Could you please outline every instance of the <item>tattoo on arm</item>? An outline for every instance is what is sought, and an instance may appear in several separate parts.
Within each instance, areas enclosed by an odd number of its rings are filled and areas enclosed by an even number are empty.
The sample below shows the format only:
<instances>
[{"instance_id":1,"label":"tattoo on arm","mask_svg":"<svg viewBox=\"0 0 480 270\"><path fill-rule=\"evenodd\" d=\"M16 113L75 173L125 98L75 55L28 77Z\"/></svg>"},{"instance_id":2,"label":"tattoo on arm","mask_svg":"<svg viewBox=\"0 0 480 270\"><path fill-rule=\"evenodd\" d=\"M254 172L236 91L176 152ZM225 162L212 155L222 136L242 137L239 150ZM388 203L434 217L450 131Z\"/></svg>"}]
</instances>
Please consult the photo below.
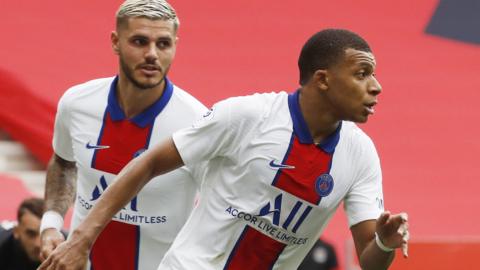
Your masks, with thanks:
<instances>
[{"instance_id":1,"label":"tattoo on arm","mask_svg":"<svg viewBox=\"0 0 480 270\"><path fill-rule=\"evenodd\" d=\"M75 162L67 161L55 154L54 153L48 165L46 179L45 195L46 201L46 210L52 210L57 212L64 216L70 206L71 206L75 199L77 170Z\"/></svg>"}]
</instances>

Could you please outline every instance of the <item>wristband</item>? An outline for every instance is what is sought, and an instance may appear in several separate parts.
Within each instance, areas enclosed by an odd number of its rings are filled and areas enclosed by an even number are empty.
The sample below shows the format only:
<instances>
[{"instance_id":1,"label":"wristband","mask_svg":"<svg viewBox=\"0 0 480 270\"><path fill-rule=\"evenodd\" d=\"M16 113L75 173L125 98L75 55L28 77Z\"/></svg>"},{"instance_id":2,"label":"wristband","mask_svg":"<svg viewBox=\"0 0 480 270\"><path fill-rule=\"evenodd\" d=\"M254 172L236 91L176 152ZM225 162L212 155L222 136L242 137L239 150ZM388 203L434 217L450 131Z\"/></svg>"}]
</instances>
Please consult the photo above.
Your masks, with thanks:
<instances>
[{"instance_id":1,"label":"wristband","mask_svg":"<svg viewBox=\"0 0 480 270\"><path fill-rule=\"evenodd\" d=\"M51 210L49 210L43 214L40 227L40 235L45 229L52 228L53 228L59 231L62 229L64 222L63 218L58 212Z\"/></svg>"},{"instance_id":2,"label":"wristband","mask_svg":"<svg viewBox=\"0 0 480 270\"><path fill-rule=\"evenodd\" d=\"M395 250L394 248L391 248L384 245L380 239L377 233L375 231L375 241L377 245L382 251L387 252L391 252Z\"/></svg>"}]
</instances>

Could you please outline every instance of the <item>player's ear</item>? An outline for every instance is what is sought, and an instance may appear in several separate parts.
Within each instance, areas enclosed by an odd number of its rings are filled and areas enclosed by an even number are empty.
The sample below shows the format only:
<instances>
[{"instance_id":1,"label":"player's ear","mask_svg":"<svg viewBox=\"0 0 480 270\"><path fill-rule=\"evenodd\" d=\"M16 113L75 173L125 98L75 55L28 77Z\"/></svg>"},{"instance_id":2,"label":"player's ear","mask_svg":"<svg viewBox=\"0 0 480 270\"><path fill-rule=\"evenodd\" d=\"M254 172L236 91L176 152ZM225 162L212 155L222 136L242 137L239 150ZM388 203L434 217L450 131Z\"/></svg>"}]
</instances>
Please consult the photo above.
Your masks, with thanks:
<instances>
[{"instance_id":1,"label":"player's ear","mask_svg":"<svg viewBox=\"0 0 480 270\"><path fill-rule=\"evenodd\" d=\"M111 35L110 39L111 37L112 50L113 48L114 53L118 55L119 53L119 40L118 33L116 31L112 31Z\"/></svg>"},{"instance_id":2,"label":"player's ear","mask_svg":"<svg viewBox=\"0 0 480 270\"><path fill-rule=\"evenodd\" d=\"M14 238L18 240L20 237L20 229L18 225L14 227L13 230L13 234Z\"/></svg>"},{"instance_id":3,"label":"player's ear","mask_svg":"<svg viewBox=\"0 0 480 270\"><path fill-rule=\"evenodd\" d=\"M316 70L313 75L312 78L313 83L321 90L327 90L328 88L328 74L326 70L320 69L321 70Z\"/></svg>"}]
</instances>

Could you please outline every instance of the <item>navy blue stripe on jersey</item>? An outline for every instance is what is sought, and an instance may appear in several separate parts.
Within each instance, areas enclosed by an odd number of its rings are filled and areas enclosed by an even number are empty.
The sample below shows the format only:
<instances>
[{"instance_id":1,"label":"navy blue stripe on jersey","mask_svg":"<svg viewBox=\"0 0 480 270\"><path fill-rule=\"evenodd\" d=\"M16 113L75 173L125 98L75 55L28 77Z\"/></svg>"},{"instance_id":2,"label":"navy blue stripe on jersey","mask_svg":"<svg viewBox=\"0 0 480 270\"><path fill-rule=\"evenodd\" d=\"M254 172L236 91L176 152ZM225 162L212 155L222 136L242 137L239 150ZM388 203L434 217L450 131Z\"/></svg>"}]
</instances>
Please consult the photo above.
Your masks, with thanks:
<instances>
[{"instance_id":1,"label":"navy blue stripe on jersey","mask_svg":"<svg viewBox=\"0 0 480 270\"><path fill-rule=\"evenodd\" d=\"M234 248L230 254L228 259L223 269L224 270L243 270L247 269L264 270L271 270L278 258L287 245L271 238L249 226L246 225Z\"/></svg>"},{"instance_id":2,"label":"navy blue stripe on jersey","mask_svg":"<svg viewBox=\"0 0 480 270\"><path fill-rule=\"evenodd\" d=\"M314 142L300 109L299 102L300 91L298 89L296 92L288 96L288 102L290 113L293 123L293 128L295 135L299 138L300 143L305 144L313 144ZM318 146L326 152L329 153L333 153L334 150L340 139L341 121L336 130L329 136L321 142Z\"/></svg>"},{"instance_id":3,"label":"navy blue stripe on jersey","mask_svg":"<svg viewBox=\"0 0 480 270\"><path fill-rule=\"evenodd\" d=\"M293 145L294 136L295 136L293 132L292 135L290 139L289 146L282 161L282 165L286 165L286 160L287 160ZM276 183L282 171L282 170L279 169L276 174L273 180L272 184L274 187Z\"/></svg>"},{"instance_id":4,"label":"navy blue stripe on jersey","mask_svg":"<svg viewBox=\"0 0 480 270\"><path fill-rule=\"evenodd\" d=\"M165 87L162 96L154 103L144 111L130 120L131 121L136 124L140 127L145 127L151 123L152 123L155 118L165 107L169 101L172 96L174 87L172 83L165 76ZM118 80L118 75L113 81L111 85L108 100L107 110L110 114L113 121L117 121L124 120L126 117L118 102L117 93L116 89Z\"/></svg>"},{"instance_id":5,"label":"navy blue stripe on jersey","mask_svg":"<svg viewBox=\"0 0 480 270\"><path fill-rule=\"evenodd\" d=\"M290 166L290 168L279 168L272 185L295 196L300 199L307 201L313 204L319 204L322 196L316 192L316 186L321 176L329 173L333 157L333 153L328 153L313 144L302 144L296 135L292 135L292 145L290 149L283 160L283 165Z\"/></svg>"},{"instance_id":6,"label":"navy blue stripe on jersey","mask_svg":"<svg viewBox=\"0 0 480 270\"><path fill-rule=\"evenodd\" d=\"M293 123L293 129L300 142L305 144L309 144L313 143L313 139L310 133L307 125L302 114L300 109L299 102L300 91L298 90L292 94L288 95L288 102L290 113Z\"/></svg>"},{"instance_id":7,"label":"navy blue stripe on jersey","mask_svg":"<svg viewBox=\"0 0 480 270\"><path fill-rule=\"evenodd\" d=\"M114 121L108 112L105 118L102 135L98 144L104 147L109 147L102 149L97 149L95 153L94 160L92 168L113 174L118 174L123 167L134 158L144 152L149 144L149 141L153 127L153 123L143 128L127 120L121 121Z\"/></svg>"},{"instance_id":8,"label":"navy blue stripe on jersey","mask_svg":"<svg viewBox=\"0 0 480 270\"><path fill-rule=\"evenodd\" d=\"M137 239L136 248L135 265L135 270L137 270L139 269L139 265L140 259L139 261L140 253L140 239L141 241L140 232L140 226L136 226L136 241Z\"/></svg>"},{"instance_id":9,"label":"navy blue stripe on jersey","mask_svg":"<svg viewBox=\"0 0 480 270\"><path fill-rule=\"evenodd\" d=\"M108 102L97 144L97 146L102 147L95 150L92 160L91 167L100 170L114 174L118 174L123 167L132 159L144 152L149 146L155 119L160 112L165 108L172 96L174 88L169 80L165 77L165 88L163 94L157 101L144 111L131 119L127 119L117 100L116 89L118 78L117 76L111 84L108 98Z\"/></svg>"},{"instance_id":10,"label":"navy blue stripe on jersey","mask_svg":"<svg viewBox=\"0 0 480 270\"><path fill-rule=\"evenodd\" d=\"M230 263L234 257L237 252L238 248L244 237L246 232L249 227L247 226L245 226L245 227L237 241L229 256L223 269L223 270L227 270L230 264Z\"/></svg>"},{"instance_id":11,"label":"navy blue stripe on jersey","mask_svg":"<svg viewBox=\"0 0 480 270\"><path fill-rule=\"evenodd\" d=\"M297 91L293 94L289 95L288 102L293 125L293 131L288 148L283 158L282 165L285 168L279 168L272 182L272 185L297 197L313 204L319 204L322 197L328 196L333 188L333 181L330 181L329 173L332 165L333 156L335 148L340 138L341 122L336 130L319 145L315 145L306 123L301 112L299 104L299 99L300 91Z\"/></svg>"},{"instance_id":12,"label":"navy blue stripe on jersey","mask_svg":"<svg viewBox=\"0 0 480 270\"><path fill-rule=\"evenodd\" d=\"M108 110L106 108L104 114L104 115L102 123L102 127L101 127L97 141L97 145L101 145L100 143L103 136L103 133L105 125L105 120L107 117ZM95 160L96 162L97 151L99 151L99 149L95 149L94 152L91 163L91 167L94 168Z\"/></svg>"}]
</instances>

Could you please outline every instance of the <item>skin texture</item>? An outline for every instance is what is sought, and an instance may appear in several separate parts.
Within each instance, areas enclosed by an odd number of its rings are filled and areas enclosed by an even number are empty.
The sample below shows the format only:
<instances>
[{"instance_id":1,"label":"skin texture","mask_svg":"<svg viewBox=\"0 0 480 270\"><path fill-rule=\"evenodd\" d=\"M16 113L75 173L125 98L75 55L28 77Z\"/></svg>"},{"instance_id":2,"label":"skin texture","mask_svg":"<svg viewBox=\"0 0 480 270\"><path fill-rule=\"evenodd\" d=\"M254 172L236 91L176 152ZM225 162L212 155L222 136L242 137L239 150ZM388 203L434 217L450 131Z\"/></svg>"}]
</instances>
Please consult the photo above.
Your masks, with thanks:
<instances>
[{"instance_id":1,"label":"skin texture","mask_svg":"<svg viewBox=\"0 0 480 270\"><path fill-rule=\"evenodd\" d=\"M315 142L318 143L331 134L338 126L341 120L346 120L362 123L366 122L369 116L374 113L374 107L378 102L378 96L382 90L381 86L375 76L376 61L373 53L347 48L342 58L329 68L316 71L311 78L302 88L299 101L302 112ZM393 215L385 211L378 220L368 220L352 226L351 230L360 264L362 268L371 270L382 269L387 269L394 257L394 252L387 253L378 248L375 242L375 232L377 232L382 242L387 246L393 248L402 247L405 258L407 254L407 243L408 237L403 236L403 230L408 228L408 219L405 213Z\"/></svg>"},{"instance_id":2,"label":"skin texture","mask_svg":"<svg viewBox=\"0 0 480 270\"><path fill-rule=\"evenodd\" d=\"M345 52L344 61L341 61L326 71L328 91L325 92L325 99L332 110L332 115L338 119L346 120L363 123L368 120L368 117L372 112L367 108L377 103L376 97L381 93L381 87L374 75L376 64L375 59L372 53L360 51L348 48Z\"/></svg>"},{"instance_id":3,"label":"skin texture","mask_svg":"<svg viewBox=\"0 0 480 270\"><path fill-rule=\"evenodd\" d=\"M164 79L168 72L176 52L177 37L173 21L151 20L144 18L129 18L127 24L111 34L111 39L113 51L119 56L119 63L120 67L118 87L119 91L118 96L120 105L129 119L140 113L146 108L154 103L161 95L165 86Z\"/></svg>"},{"instance_id":4,"label":"skin texture","mask_svg":"<svg viewBox=\"0 0 480 270\"><path fill-rule=\"evenodd\" d=\"M112 217L116 213L141 190L144 185L155 176L169 172L184 165L182 160L171 138L163 143L156 145L137 158L132 160L119 174L117 178L102 195L97 203L83 222L73 232L69 240L64 242L56 248L48 258L40 265L39 270L46 269L84 269L88 258L89 250L100 233Z\"/></svg>"},{"instance_id":5,"label":"skin texture","mask_svg":"<svg viewBox=\"0 0 480 270\"><path fill-rule=\"evenodd\" d=\"M165 79L176 52L177 37L173 21L152 20L140 18L130 18L115 31L111 33L112 50L119 58L119 78L117 86L117 96L120 104L127 118L132 118L146 109L162 96L165 85ZM75 162L65 160L54 154L47 169L46 190L46 198L47 210L54 210L63 216L74 201L76 190L75 191L76 167ZM59 244L65 241L64 235L54 229L47 229L42 232L41 239L41 259L45 260Z\"/></svg>"},{"instance_id":6,"label":"skin texture","mask_svg":"<svg viewBox=\"0 0 480 270\"><path fill-rule=\"evenodd\" d=\"M336 129L341 120L348 120L362 123L367 121L369 115L373 114L373 107L377 102L377 97L381 92L381 86L374 76L374 72L376 64L375 59L372 53L349 49L345 50L345 56L330 68L316 71L306 85L303 84L299 102L302 112L315 142L319 143Z\"/></svg>"},{"instance_id":7,"label":"skin texture","mask_svg":"<svg viewBox=\"0 0 480 270\"><path fill-rule=\"evenodd\" d=\"M350 120L358 122L366 122L369 116L374 112L373 108L377 101L377 97L381 92L381 87L374 76L375 64L375 59L371 53L347 48L342 58L334 65L324 70L317 70L306 84L302 85L299 102L303 114L315 142L320 142L334 131L342 120ZM111 218L118 211L153 177L170 171L183 165L181 158L171 138L163 143L148 150L140 157L131 161L121 172L114 183L104 193L86 218L73 233L71 239L58 247L52 255L43 263L39 269L80 269L86 262L89 250L95 240ZM405 213L393 215L387 211L382 214L377 220L370 220L364 221L351 227L351 231L355 244L357 253L362 269L368 270L387 269L393 259L393 252L384 252L376 245L374 233L378 234L383 244L392 248L402 248L405 257L408 239L408 219Z\"/></svg>"},{"instance_id":8,"label":"skin texture","mask_svg":"<svg viewBox=\"0 0 480 270\"><path fill-rule=\"evenodd\" d=\"M77 171L75 163L63 159L54 153L48 165L47 170L45 194L46 202L46 209L55 211L64 216L71 204L73 203L75 195L75 182ZM61 243L66 240L63 234L55 229L50 228L43 231L41 235L41 249L40 258L42 261Z\"/></svg>"},{"instance_id":9,"label":"skin texture","mask_svg":"<svg viewBox=\"0 0 480 270\"><path fill-rule=\"evenodd\" d=\"M26 253L31 260L39 262L40 260L39 256L40 254L40 238L39 234L40 222L40 218L27 210L21 217L18 224L14 229L13 234L14 236L21 244Z\"/></svg>"}]
</instances>

